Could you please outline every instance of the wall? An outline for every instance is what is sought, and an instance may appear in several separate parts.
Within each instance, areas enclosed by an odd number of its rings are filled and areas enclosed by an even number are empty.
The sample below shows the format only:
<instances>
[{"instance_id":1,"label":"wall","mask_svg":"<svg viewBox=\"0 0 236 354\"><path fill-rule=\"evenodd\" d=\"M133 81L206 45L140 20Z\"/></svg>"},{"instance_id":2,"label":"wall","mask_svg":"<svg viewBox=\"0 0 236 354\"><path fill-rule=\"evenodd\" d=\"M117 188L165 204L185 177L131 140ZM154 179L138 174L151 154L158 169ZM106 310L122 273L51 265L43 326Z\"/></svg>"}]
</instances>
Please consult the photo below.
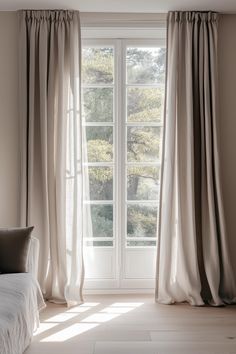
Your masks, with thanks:
<instances>
[{"instance_id":1,"label":"wall","mask_svg":"<svg viewBox=\"0 0 236 354\"><path fill-rule=\"evenodd\" d=\"M0 12L0 226L10 226L17 225L19 208L18 198L19 166L18 116L17 81L18 76L17 67L17 17L15 12ZM234 262L234 269L236 275L236 259L235 255L236 249L236 38L236 15L225 15L221 17L219 28L219 78L220 100L220 140L223 189L223 196L225 208L226 221L232 255Z\"/></svg>"},{"instance_id":2,"label":"wall","mask_svg":"<svg viewBox=\"0 0 236 354\"><path fill-rule=\"evenodd\" d=\"M221 17L219 25L219 82L220 116L220 145L221 159L223 196L225 208L226 223L230 244L230 248L232 255L235 274L236 276L236 15L225 15Z\"/></svg>"},{"instance_id":3,"label":"wall","mask_svg":"<svg viewBox=\"0 0 236 354\"><path fill-rule=\"evenodd\" d=\"M18 205L19 162L19 158L18 153L19 149L18 130L18 101L17 97L18 81L18 73L17 68L18 64L17 55L17 17L15 12L0 12L0 227L10 226L14 226L18 224L18 215L19 209Z\"/></svg>"}]
</instances>

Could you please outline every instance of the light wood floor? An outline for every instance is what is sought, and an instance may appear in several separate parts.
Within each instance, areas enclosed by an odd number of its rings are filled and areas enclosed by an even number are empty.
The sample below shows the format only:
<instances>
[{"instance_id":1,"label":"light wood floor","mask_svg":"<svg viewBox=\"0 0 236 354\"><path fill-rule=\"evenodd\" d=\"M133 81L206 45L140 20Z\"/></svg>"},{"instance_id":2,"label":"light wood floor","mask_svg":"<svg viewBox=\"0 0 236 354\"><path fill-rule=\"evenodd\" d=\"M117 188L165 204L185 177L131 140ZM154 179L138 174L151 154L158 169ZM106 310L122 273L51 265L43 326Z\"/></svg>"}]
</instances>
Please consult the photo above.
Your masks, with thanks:
<instances>
[{"instance_id":1,"label":"light wood floor","mask_svg":"<svg viewBox=\"0 0 236 354\"><path fill-rule=\"evenodd\" d=\"M39 329L35 334L33 341L26 354L129 354L229 354L236 354L236 306L220 308L204 307L193 307L185 304L168 306L156 304L152 296L140 295L112 295L106 296L101 295L97 296L86 296L86 302L82 306L69 309L63 306L48 304L48 308L41 313L41 324Z\"/></svg>"}]
</instances>

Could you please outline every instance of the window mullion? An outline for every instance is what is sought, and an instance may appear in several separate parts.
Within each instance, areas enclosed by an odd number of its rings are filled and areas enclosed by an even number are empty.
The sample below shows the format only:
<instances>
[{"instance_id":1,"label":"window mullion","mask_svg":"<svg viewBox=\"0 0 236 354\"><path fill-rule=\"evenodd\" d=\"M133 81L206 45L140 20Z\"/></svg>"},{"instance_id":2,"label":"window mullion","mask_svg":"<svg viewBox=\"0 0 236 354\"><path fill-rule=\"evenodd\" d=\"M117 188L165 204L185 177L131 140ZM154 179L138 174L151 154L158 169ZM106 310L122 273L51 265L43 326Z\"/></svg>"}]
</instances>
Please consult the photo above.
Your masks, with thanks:
<instances>
[{"instance_id":1,"label":"window mullion","mask_svg":"<svg viewBox=\"0 0 236 354\"><path fill-rule=\"evenodd\" d=\"M125 88L125 53L124 49L123 40L118 40L117 43L117 110L117 173L118 181L117 188L117 203L118 207L117 224L117 235L118 241L117 245L118 249L118 270L119 284L123 278L124 271L123 267L124 263L124 259L125 235L126 231L125 229L126 225L125 212L126 189L125 178L125 155L126 157L125 145L126 141L125 136L125 109L126 105Z\"/></svg>"}]
</instances>

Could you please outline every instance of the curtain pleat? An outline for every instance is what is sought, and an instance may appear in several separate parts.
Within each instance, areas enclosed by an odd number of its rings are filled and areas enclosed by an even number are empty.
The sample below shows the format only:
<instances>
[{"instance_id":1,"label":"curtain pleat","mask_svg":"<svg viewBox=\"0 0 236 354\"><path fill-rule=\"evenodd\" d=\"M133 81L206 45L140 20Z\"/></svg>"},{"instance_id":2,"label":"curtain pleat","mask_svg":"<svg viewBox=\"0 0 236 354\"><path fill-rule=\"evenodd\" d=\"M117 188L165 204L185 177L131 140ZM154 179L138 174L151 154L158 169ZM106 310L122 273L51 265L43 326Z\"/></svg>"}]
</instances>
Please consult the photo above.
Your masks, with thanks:
<instances>
[{"instance_id":1,"label":"curtain pleat","mask_svg":"<svg viewBox=\"0 0 236 354\"><path fill-rule=\"evenodd\" d=\"M75 11L58 10L52 11L47 10L41 11L24 10L19 12L19 82L20 104L21 140L21 225L35 225L35 236L40 239L39 280L43 293L47 299L57 302L78 303L82 302L83 270L82 237L83 222L82 211L83 190L82 171L82 127L80 111L80 53L81 49L79 13ZM73 151L73 158L69 155L68 151ZM73 135L73 139L68 138Z\"/></svg>"},{"instance_id":2,"label":"curtain pleat","mask_svg":"<svg viewBox=\"0 0 236 354\"><path fill-rule=\"evenodd\" d=\"M217 44L218 14L210 12L169 12L167 23L167 74L165 108L165 119L160 206L160 215L158 243L156 300L161 303L170 303L186 301L193 305L202 305L206 303L217 305L235 302L236 298L236 286L229 257L220 183L219 150L217 127L218 121Z\"/></svg>"}]
</instances>

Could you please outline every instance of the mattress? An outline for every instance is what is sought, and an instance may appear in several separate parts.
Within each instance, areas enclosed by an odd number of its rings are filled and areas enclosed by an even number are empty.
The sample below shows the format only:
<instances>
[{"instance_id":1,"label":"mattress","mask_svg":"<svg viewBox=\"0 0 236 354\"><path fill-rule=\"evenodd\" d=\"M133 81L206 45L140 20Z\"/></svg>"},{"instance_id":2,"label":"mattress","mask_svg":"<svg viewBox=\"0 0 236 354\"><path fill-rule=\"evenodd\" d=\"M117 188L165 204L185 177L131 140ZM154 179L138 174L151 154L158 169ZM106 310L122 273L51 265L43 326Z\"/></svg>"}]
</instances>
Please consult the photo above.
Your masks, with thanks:
<instances>
[{"instance_id":1,"label":"mattress","mask_svg":"<svg viewBox=\"0 0 236 354\"><path fill-rule=\"evenodd\" d=\"M19 273L17 274L1 274L0 277L0 354L22 354L29 344L30 344L33 332L38 322L38 311L44 307L44 303L40 289L37 281L32 273Z\"/></svg>"}]
</instances>

